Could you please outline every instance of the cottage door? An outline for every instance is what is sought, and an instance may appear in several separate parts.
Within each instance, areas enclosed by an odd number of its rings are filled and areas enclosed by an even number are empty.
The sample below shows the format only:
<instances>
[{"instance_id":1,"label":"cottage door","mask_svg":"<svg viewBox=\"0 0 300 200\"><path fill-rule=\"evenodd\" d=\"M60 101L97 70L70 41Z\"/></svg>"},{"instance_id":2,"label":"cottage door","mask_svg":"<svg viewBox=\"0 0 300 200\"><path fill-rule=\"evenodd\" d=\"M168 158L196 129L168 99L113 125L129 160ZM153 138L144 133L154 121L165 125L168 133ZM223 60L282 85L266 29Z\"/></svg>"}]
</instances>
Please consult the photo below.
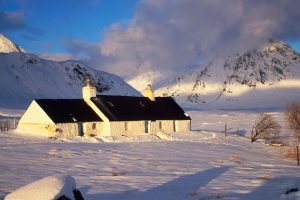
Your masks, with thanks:
<instances>
[{"instance_id":1,"label":"cottage door","mask_svg":"<svg viewBox=\"0 0 300 200\"><path fill-rule=\"evenodd\" d=\"M176 126L176 122L177 121L173 120L173 131L176 132L177 130Z\"/></svg>"},{"instance_id":2,"label":"cottage door","mask_svg":"<svg viewBox=\"0 0 300 200\"><path fill-rule=\"evenodd\" d=\"M145 121L145 133L149 133L149 121Z\"/></svg>"},{"instance_id":3,"label":"cottage door","mask_svg":"<svg viewBox=\"0 0 300 200\"><path fill-rule=\"evenodd\" d=\"M78 123L78 132L79 136L83 136L84 135L83 128L83 123Z\"/></svg>"}]
</instances>

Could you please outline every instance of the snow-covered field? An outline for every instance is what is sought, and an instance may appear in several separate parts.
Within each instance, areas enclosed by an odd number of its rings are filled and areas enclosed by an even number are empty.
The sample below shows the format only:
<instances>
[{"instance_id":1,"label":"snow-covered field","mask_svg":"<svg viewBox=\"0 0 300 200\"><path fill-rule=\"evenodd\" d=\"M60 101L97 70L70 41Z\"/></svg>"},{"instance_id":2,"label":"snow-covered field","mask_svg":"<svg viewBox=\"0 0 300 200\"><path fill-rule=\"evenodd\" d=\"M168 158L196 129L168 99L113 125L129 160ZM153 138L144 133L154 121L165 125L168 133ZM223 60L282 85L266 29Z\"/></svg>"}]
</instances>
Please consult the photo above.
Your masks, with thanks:
<instances>
[{"instance_id":1,"label":"snow-covered field","mask_svg":"<svg viewBox=\"0 0 300 200\"><path fill-rule=\"evenodd\" d=\"M87 200L103 199L108 200L118 199L131 200L177 200L246 199L300 199L300 192L285 193L296 188L300 189L300 167L296 165L296 161L288 159L283 156L284 147L273 147L258 143L251 144L248 138L254 121L258 116L261 110L251 111L239 111L188 111L193 120L192 125L193 131L181 133L172 134L169 141L157 139L153 136L128 139L110 140L106 142L90 141L79 139L60 141L43 138L29 137L14 133L0 131L0 199L10 192L26 184L50 175L72 175L76 180L77 186ZM278 111L271 112L283 126L284 135L288 133L282 113ZM227 122L229 135L225 140L223 131L225 122ZM239 128L239 137L234 136Z\"/></svg>"}]
</instances>

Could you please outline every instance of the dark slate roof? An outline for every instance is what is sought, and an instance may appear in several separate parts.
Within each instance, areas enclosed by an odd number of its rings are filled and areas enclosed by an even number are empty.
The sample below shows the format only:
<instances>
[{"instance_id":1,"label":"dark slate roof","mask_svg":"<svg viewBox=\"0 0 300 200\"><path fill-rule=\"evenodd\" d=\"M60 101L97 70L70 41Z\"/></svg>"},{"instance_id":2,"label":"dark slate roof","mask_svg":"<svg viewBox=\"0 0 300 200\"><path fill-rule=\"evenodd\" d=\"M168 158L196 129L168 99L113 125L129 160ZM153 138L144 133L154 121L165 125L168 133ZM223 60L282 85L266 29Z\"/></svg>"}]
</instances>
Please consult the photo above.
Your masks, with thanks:
<instances>
[{"instance_id":1,"label":"dark slate roof","mask_svg":"<svg viewBox=\"0 0 300 200\"><path fill-rule=\"evenodd\" d=\"M83 99L35 99L39 106L44 110L54 123L64 123L85 122L102 121L100 117L85 103Z\"/></svg>"},{"instance_id":2,"label":"dark slate roof","mask_svg":"<svg viewBox=\"0 0 300 200\"><path fill-rule=\"evenodd\" d=\"M120 96L99 95L99 96L90 99L96 104L96 105L105 115L109 120L114 121L124 121L147 120L186 120L191 118L185 114L181 107L175 102L173 98L169 97L155 97L155 101L152 101L146 97Z\"/></svg>"}]
</instances>

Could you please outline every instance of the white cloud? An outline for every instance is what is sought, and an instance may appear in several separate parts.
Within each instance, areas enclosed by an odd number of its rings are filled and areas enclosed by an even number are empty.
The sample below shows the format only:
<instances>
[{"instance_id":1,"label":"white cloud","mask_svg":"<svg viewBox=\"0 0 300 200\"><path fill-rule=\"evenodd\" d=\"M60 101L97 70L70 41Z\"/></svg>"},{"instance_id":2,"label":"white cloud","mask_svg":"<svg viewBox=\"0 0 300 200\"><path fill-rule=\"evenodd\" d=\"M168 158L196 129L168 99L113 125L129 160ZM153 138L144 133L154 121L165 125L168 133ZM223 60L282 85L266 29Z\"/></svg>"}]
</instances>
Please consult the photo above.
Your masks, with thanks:
<instances>
[{"instance_id":1,"label":"white cloud","mask_svg":"<svg viewBox=\"0 0 300 200\"><path fill-rule=\"evenodd\" d=\"M38 56L44 59L51 60L59 62L59 61L74 60L78 60L82 58L78 57L77 57L71 54L67 53L43 53Z\"/></svg>"},{"instance_id":2,"label":"white cloud","mask_svg":"<svg viewBox=\"0 0 300 200\"><path fill-rule=\"evenodd\" d=\"M0 31L12 30L24 28L25 25L24 18L23 14L19 12L6 12L0 11Z\"/></svg>"},{"instance_id":3,"label":"white cloud","mask_svg":"<svg viewBox=\"0 0 300 200\"><path fill-rule=\"evenodd\" d=\"M98 44L75 44L69 43L69 47L74 47L87 56L83 60L94 67L120 75L127 79L150 70L166 72L183 70L208 58L218 55L229 55L242 50L256 47L271 38L286 39L294 39L300 37L300 10L300 1L296 0L275 0L271 1L263 0L229 0L225 1L219 0L186 0L182 1L174 0L143 0L137 7L134 18L125 28L116 24L112 25L107 31L104 40ZM72 53L78 54L74 49Z\"/></svg>"}]
</instances>

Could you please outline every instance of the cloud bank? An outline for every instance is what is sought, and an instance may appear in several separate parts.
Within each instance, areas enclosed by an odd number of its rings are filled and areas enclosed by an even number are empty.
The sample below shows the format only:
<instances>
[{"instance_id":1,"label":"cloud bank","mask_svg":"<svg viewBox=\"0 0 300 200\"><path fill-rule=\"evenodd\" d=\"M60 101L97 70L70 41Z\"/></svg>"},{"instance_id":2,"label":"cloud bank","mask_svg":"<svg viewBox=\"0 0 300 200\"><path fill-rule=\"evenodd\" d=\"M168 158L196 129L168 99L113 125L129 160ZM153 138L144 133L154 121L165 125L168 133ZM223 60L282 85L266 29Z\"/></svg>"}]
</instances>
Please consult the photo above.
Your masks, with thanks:
<instances>
[{"instance_id":1,"label":"cloud bank","mask_svg":"<svg viewBox=\"0 0 300 200\"><path fill-rule=\"evenodd\" d=\"M83 42L69 41L64 43L68 48L70 52L77 56L83 54L83 61L96 68L114 73L119 75L126 79L149 70L160 71L161 73L181 71L215 56L226 56L247 49L256 47L271 38L286 40L300 39L300 0L229 0L225 1L219 0L186 0L182 1L174 0L145 0L140 2L136 9L135 16L126 27L116 24L113 25L106 31L104 40L96 44L88 44Z\"/></svg>"},{"instance_id":2,"label":"cloud bank","mask_svg":"<svg viewBox=\"0 0 300 200\"><path fill-rule=\"evenodd\" d=\"M2 31L13 30L23 28L25 25L23 14L19 12L6 12L0 11L0 31Z\"/></svg>"},{"instance_id":3,"label":"cloud bank","mask_svg":"<svg viewBox=\"0 0 300 200\"><path fill-rule=\"evenodd\" d=\"M11 32L16 31L22 31L22 37L26 39L32 41L36 40L36 39L44 34L43 30L39 28L30 26L27 22L25 17L23 13L19 11L7 12L1 11L0 9L0 32L3 33ZM0 4L6 2L0 2Z\"/></svg>"}]
</instances>

